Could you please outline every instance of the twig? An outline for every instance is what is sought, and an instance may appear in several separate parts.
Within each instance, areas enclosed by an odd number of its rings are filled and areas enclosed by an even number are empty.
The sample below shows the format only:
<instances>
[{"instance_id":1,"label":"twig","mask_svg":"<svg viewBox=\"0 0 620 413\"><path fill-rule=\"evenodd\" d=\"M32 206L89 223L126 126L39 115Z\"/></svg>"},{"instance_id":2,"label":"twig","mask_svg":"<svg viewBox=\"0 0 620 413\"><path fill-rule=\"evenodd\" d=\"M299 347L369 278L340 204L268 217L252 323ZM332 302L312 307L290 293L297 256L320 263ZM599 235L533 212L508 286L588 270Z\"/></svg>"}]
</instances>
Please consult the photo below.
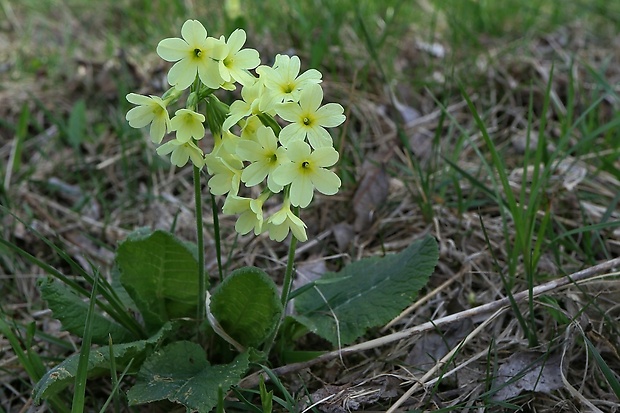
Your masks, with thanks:
<instances>
[{"instance_id":1,"label":"twig","mask_svg":"<svg viewBox=\"0 0 620 413\"><path fill-rule=\"evenodd\" d=\"M418 335L428 331L434 330L466 318L471 318L475 321L482 321L487 318L477 320L481 316L498 311L503 308L510 306L510 300L506 297L471 309L466 310L415 326L408 329L378 338L323 354L309 361L290 364L272 370L275 375L280 376L306 368L319 363L331 360L338 357L375 348ZM534 297L589 279L611 269L620 266L620 258L615 258L555 280L550 281L534 288L532 292ZM261 373L257 372L247 377L240 382L239 386L247 388L257 386ZM529 296L529 289L512 295L515 302L521 302Z\"/></svg>"}]
</instances>

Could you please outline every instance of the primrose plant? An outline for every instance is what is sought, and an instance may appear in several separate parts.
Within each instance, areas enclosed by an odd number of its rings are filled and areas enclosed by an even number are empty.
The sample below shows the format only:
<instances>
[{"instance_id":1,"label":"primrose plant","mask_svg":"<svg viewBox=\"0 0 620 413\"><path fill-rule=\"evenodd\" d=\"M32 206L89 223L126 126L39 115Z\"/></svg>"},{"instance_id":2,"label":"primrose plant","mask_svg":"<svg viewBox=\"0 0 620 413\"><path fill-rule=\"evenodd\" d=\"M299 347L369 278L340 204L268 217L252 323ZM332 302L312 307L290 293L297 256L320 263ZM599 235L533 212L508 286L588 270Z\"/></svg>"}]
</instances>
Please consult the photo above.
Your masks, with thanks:
<instances>
[{"instance_id":1,"label":"primrose plant","mask_svg":"<svg viewBox=\"0 0 620 413\"><path fill-rule=\"evenodd\" d=\"M271 66L262 65L258 51L245 47L246 33L238 28L228 37L211 38L198 20L186 20L181 29L181 38L167 38L158 43L157 54L172 65L167 76L170 87L161 97L129 93L126 100L135 105L125 117L133 128L149 127L149 137L157 146L156 152L178 167L193 164L197 244L183 242L167 231L139 229L119 245L111 281L94 279L101 297L91 311L77 311L86 305L79 296L87 293L50 279L41 283L42 294L67 331L83 336L87 334L96 346L89 352L88 376L120 371L137 376L127 394L128 404L148 403L166 399L185 405L188 409L204 412L226 403L224 395L256 366L286 362L282 350L295 354L295 339L306 333L316 333L338 347L354 342L370 327L383 325L411 303L437 263L437 247L433 238L426 237L397 254L360 260L291 293L296 244L308 240L307 228L299 212L310 205L316 192L334 196L342 186L339 177L329 169L340 160L328 130L345 122L344 109L339 103L323 103L322 74L313 68L302 72L300 57L277 54ZM270 276L257 267L242 267L226 275L220 261L218 211L213 211L218 259L219 282L210 286L205 272L202 209L202 180L207 178L212 208L216 206L215 196L225 196L221 213L237 216L235 230L240 234L267 234L274 242L282 242L290 235L289 251L283 284L279 290ZM80 354L73 355L47 373L34 388L35 400L52 397L76 380ZM215 93L221 89L231 91L240 86L240 98L229 105L219 100ZM296 296L294 314L285 317L284 309L291 298ZM266 201L277 206L266 211ZM213 139L205 139L207 127Z\"/></svg>"}]
</instances>

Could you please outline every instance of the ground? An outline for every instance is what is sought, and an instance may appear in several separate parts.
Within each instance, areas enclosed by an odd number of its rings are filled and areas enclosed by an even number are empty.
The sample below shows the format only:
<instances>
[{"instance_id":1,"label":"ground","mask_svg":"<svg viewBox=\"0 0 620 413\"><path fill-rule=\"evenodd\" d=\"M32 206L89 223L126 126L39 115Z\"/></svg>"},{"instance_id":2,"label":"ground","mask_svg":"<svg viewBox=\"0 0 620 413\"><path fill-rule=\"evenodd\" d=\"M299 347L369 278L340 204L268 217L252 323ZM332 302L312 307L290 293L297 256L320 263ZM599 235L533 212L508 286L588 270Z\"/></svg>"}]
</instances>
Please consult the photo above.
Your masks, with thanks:
<instances>
[{"instance_id":1,"label":"ground","mask_svg":"<svg viewBox=\"0 0 620 413\"><path fill-rule=\"evenodd\" d=\"M620 251L620 164L618 157L620 138L620 9L617 2L507 2L467 1L457 5L442 1L390 1L361 7L356 1L240 3L239 15L233 15L235 1L215 2L90 2L78 1L0 2L5 19L0 23L0 196L3 243L0 247L1 289L0 319L19 337L18 344L41 357L48 368L79 347L79 339L63 331L38 294L37 280L47 274L42 262L72 277L76 271L41 238L46 237L86 270L110 274L116 246L133 230L143 227L171 229L182 239L196 242L191 168L172 168L167 159L159 157L144 130L131 129L125 120L127 92L160 95L166 86L165 74L170 65L157 57L155 47L160 38L176 36L184 19L197 18L217 37L241 25L248 33L248 45L267 57L280 53L300 55L303 69L314 67L322 71L326 101L342 103L348 120L332 132L341 159L335 169L344 184L337 196L319 196L303 214L310 240L299 245L295 263L299 273L334 271L362 258L397 252L430 233L438 242L440 254L437 268L411 308L385 327L374 329L353 345L308 365L280 366L281 380L302 406L305 392L322 412L403 410L428 411L618 411L620 369L617 258ZM286 265L287 243L275 243L266 236L238 236L233 229L235 217L221 217L221 245L228 269L258 265L280 283ZM0 335L0 409L7 411L47 411L47 404L35 408L31 396L33 381L8 334ZM207 272L218 273L209 197L205 197L204 216ZM90 391L92 406L101 406L111 390L108 382L102 390ZM327 344L310 335L299 346L324 350ZM505 377L518 377L493 393ZM219 97L229 101L237 96L233 91Z\"/></svg>"}]
</instances>

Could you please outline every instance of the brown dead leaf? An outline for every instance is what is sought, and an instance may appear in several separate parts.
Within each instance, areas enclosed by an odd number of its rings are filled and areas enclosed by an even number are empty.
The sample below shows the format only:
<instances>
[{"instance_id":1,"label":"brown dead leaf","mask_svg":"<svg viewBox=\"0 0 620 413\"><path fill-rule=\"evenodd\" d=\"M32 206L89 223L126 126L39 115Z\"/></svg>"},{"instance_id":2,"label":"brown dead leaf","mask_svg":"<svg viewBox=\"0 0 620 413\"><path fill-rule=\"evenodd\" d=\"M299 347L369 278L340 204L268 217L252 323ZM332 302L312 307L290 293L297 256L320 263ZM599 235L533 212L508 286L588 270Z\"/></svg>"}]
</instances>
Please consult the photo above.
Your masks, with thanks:
<instances>
[{"instance_id":1,"label":"brown dead leaf","mask_svg":"<svg viewBox=\"0 0 620 413\"><path fill-rule=\"evenodd\" d=\"M381 399L388 399L398 396L398 380L389 376L384 376L378 378L352 385L348 384L343 386L327 385L319 389L310 395L306 403L306 408L311 405L316 405L321 412L328 413L347 413L362 409L365 405L369 405L374 403Z\"/></svg>"},{"instance_id":2,"label":"brown dead leaf","mask_svg":"<svg viewBox=\"0 0 620 413\"><path fill-rule=\"evenodd\" d=\"M389 193L389 177L382 166L372 164L366 161L363 166L364 174L353 198L353 207L356 217L354 224L354 228L356 232L360 232L367 228L372 222L376 211L385 201Z\"/></svg>"},{"instance_id":3,"label":"brown dead leaf","mask_svg":"<svg viewBox=\"0 0 620 413\"><path fill-rule=\"evenodd\" d=\"M324 259L316 258L298 264L296 270L297 276L293 283L294 288L299 288L307 284L320 278L323 274L327 272L327 268Z\"/></svg>"},{"instance_id":4,"label":"brown dead leaf","mask_svg":"<svg viewBox=\"0 0 620 413\"><path fill-rule=\"evenodd\" d=\"M425 373L431 368L460 342L471 331L473 323L470 319L466 319L451 326L444 332L433 331L422 336L413 346L411 350L406 357L405 362L415 368L415 371Z\"/></svg>"},{"instance_id":5,"label":"brown dead leaf","mask_svg":"<svg viewBox=\"0 0 620 413\"><path fill-rule=\"evenodd\" d=\"M346 251L355 236L355 231L352 225L346 222L342 222L333 226L333 234L337 244L339 251Z\"/></svg>"},{"instance_id":6,"label":"brown dead leaf","mask_svg":"<svg viewBox=\"0 0 620 413\"><path fill-rule=\"evenodd\" d=\"M511 355L499 368L493 384L493 388L498 390L491 398L496 401L504 401L518 396L521 392L526 391L545 393L550 393L555 390L562 388L563 386L560 362L561 362L561 354L555 354L548 357L543 353L530 351L521 351Z\"/></svg>"}]
</instances>

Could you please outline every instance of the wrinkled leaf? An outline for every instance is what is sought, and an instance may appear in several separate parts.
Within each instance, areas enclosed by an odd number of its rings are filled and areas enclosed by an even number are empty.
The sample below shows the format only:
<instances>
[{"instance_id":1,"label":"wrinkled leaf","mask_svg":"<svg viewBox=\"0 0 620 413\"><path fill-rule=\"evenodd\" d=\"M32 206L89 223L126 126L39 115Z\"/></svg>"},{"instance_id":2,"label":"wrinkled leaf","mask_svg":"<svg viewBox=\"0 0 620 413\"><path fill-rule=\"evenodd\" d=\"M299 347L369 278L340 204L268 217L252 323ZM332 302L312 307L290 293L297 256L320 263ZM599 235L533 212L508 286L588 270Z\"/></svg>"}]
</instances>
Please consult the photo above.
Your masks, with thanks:
<instances>
[{"instance_id":1,"label":"wrinkled leaf","mask_svg":"<svg viewBox=\"0 0 620 413\"><path fill-rule=\"evenodd\" d=\"M48 278L40 281L40 289L42 296L47 302L50 309L52 310L54 317L61 321L64 329L81 337L83 337L88 308L88 302L82 300L82 298L73 292L66 284ZM132 333L113 320L105 317L100 313L95 313L92 325L92 342L98 344L103 344L108 342L108 333L115 343L122 343L130 341L136 338Z\"/></svg>"},{"instance_id":2,"label":"wrinkled leaf","mask_svg":"<svg viewBox=\"0 0 620 413\"><path fill-rule=\"evenodd\" d=\"M176 318L195 317L198 295L198 265L193 250L169 233L161 230L157 230L151 233L140 231L134 233L118 246L116 261L120 275L120 281L140 311L147 327L151 331L159 329L165 322Z\"/></svg>"},{"instance_id":3,"label":"wrinkled leaf","mask_svg":"<svg viewBox=\"0 0 620 413\"><path fill-rule=\"evenodd\" d=\"M178 403L182 404L193 411L208 412L217 405L219 387L225 392L233 385L237 384L249 367L248 353L240 354L231 364L221 365L210 365L206 358L205 350L197 344L186 341L180 341L171 344L152 354L144 363L139 373L136 385L129 390L127 394L130 405L142 404L166 399Z\"/></svg>"},{"instance_id":4,"label":"wrinkled leaf","mask_svg":"<svg viewBox=\"0 0 620 413\"><path fill-rule=\"evenodd\" d=\"M243 267L230 274L213 292L210 306L211 312L225 332L242 345L248 347L257 347L272 333L283 311L277 287L264 271L253 267Z\"/></svg>"},{"instance_id":5,"label":"wrinkled leaf","mask_svg":"<svg viewBox=\"0 0 620 413\"><path fill-rule=\"evenodd\" d=\"M56 394L74 382L77 371L79 357L79 353L71 356L47 372L35 386L33 390L34 400L38 403L41 398L47 398ZM138 367L148 354L167 337L172 330L172 325L168 322L157 334L150 338L129 343L120 344L116 344L112 346L116 366L117 370L122 371L133 358L132 367ZM88 378L97 377L103 375L109 375L109 370L111 365L110 356L110 346L103 346L90 351L88 367Z\"/></svg>"},{"instance_id":6,"label":"wrinkled leaf","mask_svg":"<svg viewBox=\"0 0 620 413\"><path fill-rule=\"evenodd\" d=\"M434 238L428 236L423 239L415 242L402 252L381 258L375 257L363 259L347 266L338 273L326 273L317 283L316 288L307 291L296 298L295 305L297 312L296 319L310 330L330 341L335 345L344 345L353 341L365 333L367 328L383 325L396 316L416 298L419 289L425 285L438 260L438 247ZM340 282L324 282L337 280Z\"/></svg>"},{"instance_id":7,"label":"wrinkled leaf","mask_svg":"<svg viewBox=\"0 0 620 413\"><path fill-rule=\"evenodd\" d=\"M503 401L508 400L517 396L523 391L533 391L543 393L549 393L563 387L562 377L560 363L562 358L559 354L548 356L542 353L534 352L527 352L523 351L512 354L499 368L493 383L493 388L498 390L491 398L496 401Z\"/></svg>"}]
</instances>

